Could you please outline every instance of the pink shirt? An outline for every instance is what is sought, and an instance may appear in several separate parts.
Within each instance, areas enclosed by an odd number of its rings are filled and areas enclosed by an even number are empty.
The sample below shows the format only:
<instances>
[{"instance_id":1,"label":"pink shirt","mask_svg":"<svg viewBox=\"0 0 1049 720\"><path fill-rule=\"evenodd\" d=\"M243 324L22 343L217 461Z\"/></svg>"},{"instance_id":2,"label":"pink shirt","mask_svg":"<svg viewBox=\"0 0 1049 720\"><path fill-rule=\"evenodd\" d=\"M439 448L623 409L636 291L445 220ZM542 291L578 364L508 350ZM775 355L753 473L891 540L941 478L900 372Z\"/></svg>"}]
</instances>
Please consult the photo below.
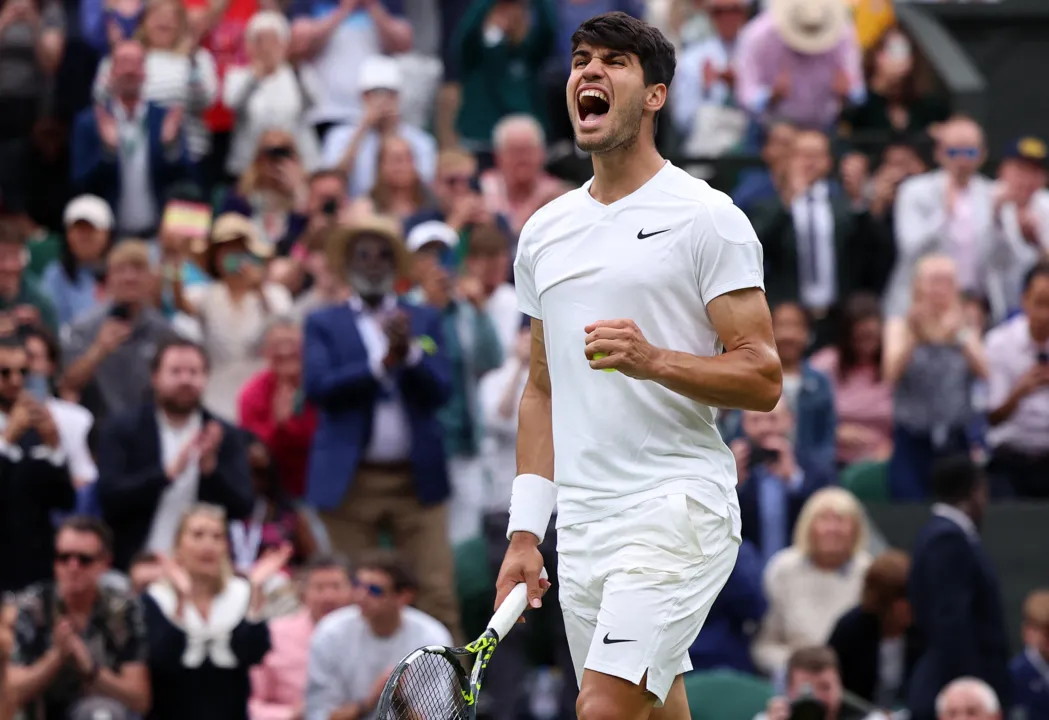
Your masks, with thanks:
<instances>
[{"instance_id":1,"label":"pink shirt","mask_svg":"<svg viewBox=\"0 0 1049 720\"><path fill-rule=\"evenodd\" d=\"M250 720L289 720L300 715L304 706L307 677L307 667L311 637L314 629L314 623L308 610L304 609L295 614L274 619L269 624L271 644L271 650L264 658L261 664L251 669L252 694L248 706Z\"/></svg>"},{"instance_id":2,"label":"pink shirt","mask_svg":"<svg viewBox=\"0 0 1049 720\"><path fill-rule=\"evenodd\" d=\"M840 461L848 463L872 458L881 446L892 439L893 409L892 389L889 384L877 377L874 368L856 368L843 380L838 373L838 354L836 348L826 348L811 356L810 364L813 368L825 373L831 381L835 398L835 407L838 425L850 424L862 427L872 431L870 441L856 445L843 446L839 443L837 456Z\"/></svg>"}]
</instances>

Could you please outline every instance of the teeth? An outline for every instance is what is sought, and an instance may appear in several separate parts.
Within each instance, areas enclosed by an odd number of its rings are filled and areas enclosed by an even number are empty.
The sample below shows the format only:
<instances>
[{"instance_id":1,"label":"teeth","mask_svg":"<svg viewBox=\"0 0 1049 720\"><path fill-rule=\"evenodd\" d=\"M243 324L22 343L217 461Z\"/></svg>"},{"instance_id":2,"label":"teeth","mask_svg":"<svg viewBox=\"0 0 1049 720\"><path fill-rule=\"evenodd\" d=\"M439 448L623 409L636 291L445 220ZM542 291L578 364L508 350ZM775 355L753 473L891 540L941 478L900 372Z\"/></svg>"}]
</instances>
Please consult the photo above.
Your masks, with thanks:
<instances>
[{"instance_id":1,"label":"teeth","mask_svg":"<svg viewBox=\"0 0 1049 720\"><path fill-rule=\"evenodd\" d=\"M579 96L581 97L595 97L607 103L608 101L607 95L603 91L596 89L586 89L581 92Z\"/></svg>"}]
</instances>

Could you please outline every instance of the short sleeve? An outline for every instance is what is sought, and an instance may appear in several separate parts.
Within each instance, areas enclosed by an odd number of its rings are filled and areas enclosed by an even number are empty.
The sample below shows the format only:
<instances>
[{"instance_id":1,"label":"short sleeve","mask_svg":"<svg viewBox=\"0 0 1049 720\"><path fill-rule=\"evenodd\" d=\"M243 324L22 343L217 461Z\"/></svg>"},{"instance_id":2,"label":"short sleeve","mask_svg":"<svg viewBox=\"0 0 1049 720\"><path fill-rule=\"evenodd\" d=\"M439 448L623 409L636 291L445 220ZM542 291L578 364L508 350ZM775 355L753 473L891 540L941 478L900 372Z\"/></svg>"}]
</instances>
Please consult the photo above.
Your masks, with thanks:
<instances>
[{"instance_id":1,"label":"short sleeve","mask_svg":"<svg viewBox=\"0 0 1049 720\"><path fill-rule=\"evenodd\" d=\"M117 668L126 663L138 663L147 664L149 658L147 632L143 610L139 600L135 598L128 601L123 610L125 616L124 623L127 631L124 637L124 644L117 649Z\"/></svg>"},{"instance_id":2,"label":"short sleeve","mask_svg":"<svg viewBox=\"0 0 1049 720\"><path fill-rule=\"evenodd\" d=\"M534 268L528 240L531 235L532 225L529 221L522 230L518 245L517 255L514 264L514 276L517 299L517 307L523 313L535 319L542 319L541 310L534 277Z\"/></svg>"},{"instance_id":3,"label":"short sleeve","mask_svg":"<svg viewBox=\"0 0 1049 720\"><path fill-rule=\"evenodd\" d=\"M697 216L694 231L694 255L698 286L704 306L714 299L729 292L749 288L759 288L764 290L762 247L748 218L738 207L729 202L712 202L706 206L706 211Z\"/></svg>"}]
</instances>

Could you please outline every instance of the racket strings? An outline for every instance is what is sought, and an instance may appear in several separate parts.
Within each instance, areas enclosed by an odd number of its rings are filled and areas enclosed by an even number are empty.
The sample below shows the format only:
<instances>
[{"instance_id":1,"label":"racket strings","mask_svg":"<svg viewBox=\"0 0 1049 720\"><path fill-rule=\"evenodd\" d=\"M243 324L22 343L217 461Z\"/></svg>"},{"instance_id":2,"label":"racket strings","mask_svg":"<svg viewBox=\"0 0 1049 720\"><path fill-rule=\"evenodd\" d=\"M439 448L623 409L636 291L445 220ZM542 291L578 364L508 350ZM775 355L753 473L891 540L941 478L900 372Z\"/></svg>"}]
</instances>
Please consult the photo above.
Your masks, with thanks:
<instances>
[{"instance_id":1,"label":"racket strings","mask_svg":"<svg viewBox=\"0 0 1049 720\"><path fill-rule=\"evenodd\" d=\"M440 655L425 653L407 665L396 683L388 713L380 714L379 720L470 720L469 704L462 691L457 670L452 664L453 660Z\"/></svg>"}]
</instances>

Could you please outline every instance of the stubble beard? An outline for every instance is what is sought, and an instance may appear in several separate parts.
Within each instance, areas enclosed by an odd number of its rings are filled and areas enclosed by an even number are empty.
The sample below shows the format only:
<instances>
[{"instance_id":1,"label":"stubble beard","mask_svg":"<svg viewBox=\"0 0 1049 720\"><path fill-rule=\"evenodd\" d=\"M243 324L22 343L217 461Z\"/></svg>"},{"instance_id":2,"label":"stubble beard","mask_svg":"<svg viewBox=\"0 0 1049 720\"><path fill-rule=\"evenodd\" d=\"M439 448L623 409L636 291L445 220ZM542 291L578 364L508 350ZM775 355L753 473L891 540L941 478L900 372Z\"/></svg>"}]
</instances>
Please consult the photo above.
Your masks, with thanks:
<instances>
[{"instance_id":1,"label":"stubble beard","mask_svg":"<svg viewBox=\"0 0 1049 720\"><path fill-rule=\"evenodd\" d=\"M639 103L636 108L627 107L621 111L619 117L611 118L612 122L608 134L603 137L591 138L582 138L576 135L576 144L582 150L591 154L603 154L615 151L621 152L628 151L635 146L640 132L643 113L643 106Z\"/></svg>"}]
</instances>

